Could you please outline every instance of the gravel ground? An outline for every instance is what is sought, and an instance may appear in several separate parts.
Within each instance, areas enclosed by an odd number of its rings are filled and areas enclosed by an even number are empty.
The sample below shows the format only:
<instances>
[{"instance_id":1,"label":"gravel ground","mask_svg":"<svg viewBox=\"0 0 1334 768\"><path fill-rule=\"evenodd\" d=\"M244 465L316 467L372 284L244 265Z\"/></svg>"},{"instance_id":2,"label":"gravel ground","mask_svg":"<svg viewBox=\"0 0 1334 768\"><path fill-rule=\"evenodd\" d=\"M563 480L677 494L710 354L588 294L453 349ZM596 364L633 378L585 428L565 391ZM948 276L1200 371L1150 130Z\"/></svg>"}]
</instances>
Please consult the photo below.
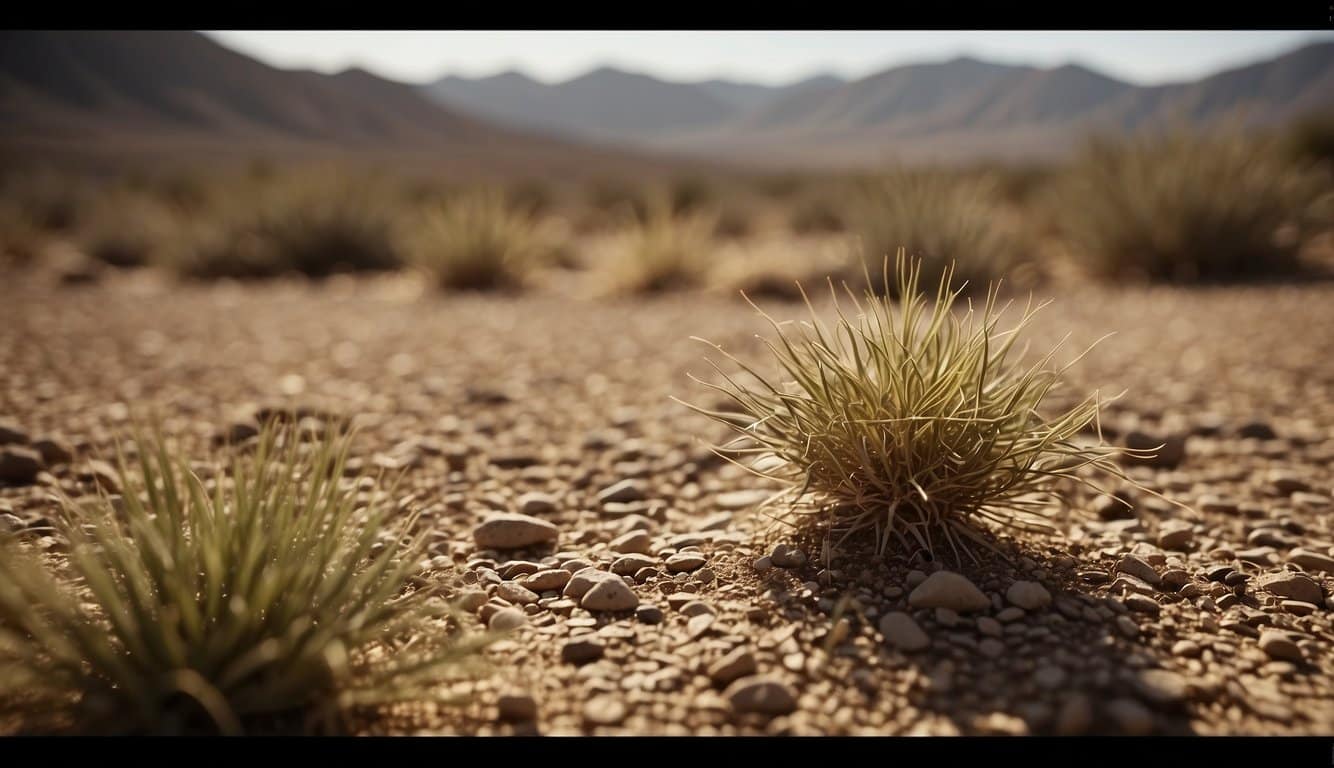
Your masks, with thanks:
<instances>
[{"instance_id":1,"label":"gravel ground","mask_svg":"<svg viewBox=\"0 0 1334 768\"><path fill-rule=\"evenodd\" d=\"M160 416L169 432L202 446L261 406L301 404L316 419L345 414L361 425L355 452L365 466L397 476L400 504L425 510L435 568L483 623L515 629L486 653L492 668L463 707L405 706L366 720L369 733L888 734L1327 734L1333 732L1334 486L1334 287L1319 285L1196 290L1146 289L1063 293L1038 319L1034 348L1069 335L1072 354L1108 331L1118 331L1072 371L1068 399L1094 390L1129 393L1104 413L1105 434L1119 441L1169 442L1159 461L1133 470L1138 480L1192 507L1186 511L1132 492L1133 512L1081 491L1063 511L1060 536L997 534L999 551L978 564L870 554L853 546L824 560L820 535L796 536L755 510L773 489L706 450L722 430L669 399L715 400L684 374L709 372L696 334L763 363L754 334L767 328L744 303L695 295L642 301L440 297L407 279L256 286L177 286L145 273L69 287L16 273L0 291L0 476L0 522L44 539L52 483L78 495L111 480L100 463L133 418ZM772 305L779 317L798 317L797 305Z\"/></svg>"}]
</instances>

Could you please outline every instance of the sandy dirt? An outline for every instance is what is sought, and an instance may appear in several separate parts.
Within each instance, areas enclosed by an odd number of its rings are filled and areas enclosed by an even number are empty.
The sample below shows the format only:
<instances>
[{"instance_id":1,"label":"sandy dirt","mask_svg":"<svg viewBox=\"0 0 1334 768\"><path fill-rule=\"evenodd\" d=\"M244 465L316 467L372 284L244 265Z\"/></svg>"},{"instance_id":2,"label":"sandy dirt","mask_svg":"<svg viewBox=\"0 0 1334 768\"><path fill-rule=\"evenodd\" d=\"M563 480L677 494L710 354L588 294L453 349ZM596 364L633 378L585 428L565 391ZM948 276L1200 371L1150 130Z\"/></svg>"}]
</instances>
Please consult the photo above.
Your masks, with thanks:
<instances>
[{"instance_id":1,"label":"sandy dirt","mask_svg":"<svg viewBox=\"0 0 1334 768\"><path fill-rule=\"evenodd\" d=\"M1178 461L1134 469L1137 480L1191 507L1189 513L1139 493L1130 514L1080 491L1062 511L1060 536L998 534L1002 553L961 565L893 552L882 559L855 545L823 562L819 535L794 535L755 510L773 488L708 452L724 430L669 399L717 402L685 374L709 375L701 335L756 363L768 363L753 335L767 327L743 302L694 294L647 300L447 297L404 279L184 287L151 275L122 275L84 286L55 285L37 275L13 273L0 286L0 418L32 440L56 436L74 454L25 483L0 484L0 515L42 538L54 483L77 495L92 491L98 465L134 419L154 417L199 449L258 404L302 405L355 418L359 460L396 477L402 506L422 509L434 535L430 568L483 619L520 614L524 623L486 652L491 668L463 707L403 706L367 721L370 733L883 734L1083 733L1324 734L1334 732L1334 522L1334 287L1322 285L1204 289L1085 290L1064 293L1038 317L1035 350L1070 333L1070 353L1116 330L1075 369L1060 402L1128 390L1103 416L1107 433L1119 441L1135 429L1183 449ZM555 543L509 550L479 549L473 529L495 512L528 514L558 527ZM569 575L586 567L621 571L637 605L620 611L588 610L567 596ZM908 596L941 568L960 572L987 597L980 610L913 606ZM799 305L769 304L778 318L799 318ZM897 618L882 632L883 616L905 612L918 634ZM537 570L555 588L526 588Z\"/></svg>"}]
</instances>

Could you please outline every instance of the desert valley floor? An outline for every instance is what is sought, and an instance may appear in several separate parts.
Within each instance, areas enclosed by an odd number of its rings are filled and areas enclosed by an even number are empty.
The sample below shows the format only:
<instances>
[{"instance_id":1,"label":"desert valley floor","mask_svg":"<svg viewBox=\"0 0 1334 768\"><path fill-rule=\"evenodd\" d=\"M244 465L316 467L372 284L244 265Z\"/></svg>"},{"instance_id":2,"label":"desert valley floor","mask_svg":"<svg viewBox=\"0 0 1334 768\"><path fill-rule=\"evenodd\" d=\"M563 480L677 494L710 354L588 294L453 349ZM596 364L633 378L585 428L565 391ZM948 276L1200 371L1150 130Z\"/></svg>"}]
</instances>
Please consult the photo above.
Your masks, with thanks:
<instances>
[{"instance_id":1,"label":"desert valley floor","mask_svg":"<svg viewBox=\"0 0 1334 768\"><path fill-rule=\"evenodd\" d=\"M483 619L517 627L484 653L488 665L461 706L405 705L366 719L364 733L717 734L1326 734L1334 732L1334 291L1330 284L1195 289L1084 289L1060 292L1034 326L1034 350L1070 334L1070 355L1115 330L1073 369L1057 400L1070 403L1095 390L1127 394L1103 412L1106 435L1117 441L1133 430L1172 441L1183 453L1134 470L1135 477L1190 510L1138 493L1130 513L1080 490L1061 511L1058 536L998 533L999 551L959 564L946 552L935 563L849 544L825 560L820 536L796 536L757 510L774 488L708 451L725 432L670 398L711 405L719 398L685 375L712 376L699 335L763 366L765 322L743 301L689 294L642 300L583 300L550 294L505 297L441 296L406 277L250 286L176 284L151 273L121 274L90 285L61 285L41 273L13 272L0 287L0 419L32 440L57 436L73 456L26 481L0 485L0 517L47 545L52 484L80 496L106 480L100 466L135 419L155 418L205 457L211 440L256 407L301 405L312 419L351 417L360 428L353 449L366 468L396 479L395 502L421 511L433 537L428 573ZM560 529L554 546L481 550L473 528L496 511L541 517ZM634 594L621 610L589 611L560 593L574 570L614 566ZM941 568L960 572L988 598L981 610L910 606L909 594ZM927 637L883 637L880 616L909 612ZM800 319L802 304L761 302L778 319Z\"/></svg>"}]
</instances>

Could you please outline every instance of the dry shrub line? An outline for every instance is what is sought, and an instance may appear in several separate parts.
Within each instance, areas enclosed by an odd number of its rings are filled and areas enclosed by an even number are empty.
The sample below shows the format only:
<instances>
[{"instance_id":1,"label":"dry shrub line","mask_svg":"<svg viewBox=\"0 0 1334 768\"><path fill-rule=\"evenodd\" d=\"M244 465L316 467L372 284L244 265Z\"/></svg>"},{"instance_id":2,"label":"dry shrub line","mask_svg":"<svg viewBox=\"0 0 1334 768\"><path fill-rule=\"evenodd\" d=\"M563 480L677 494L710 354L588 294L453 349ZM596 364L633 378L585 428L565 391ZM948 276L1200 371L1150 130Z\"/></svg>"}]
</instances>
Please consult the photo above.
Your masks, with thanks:
<instances>
[{"instance_id":1,"label":"dry shrub line","mask_svg":"<svg viewBox=\"0 0 1334 768\"><path fill-rule=\"evenodd\" d=\"M720 346L701 339L753 377L755 385L742 384L708 359L725 384L694 380L726 396L740 411L730 412L685 405L728 426L738 437L714 449L720 456L757 475L786 485L772 500L788 502L785 516L796 526L820 514L829 522L829 533L842 530L839 546L851 536L871 534L881 555L892 538L936 556L936 543L943 538L959 563L961 550L977 561L966 543L973 542L994 550L975 525L979 520L1022 530L1054 531L1046 509L1058 481L1069 480L1103 493L1090 471L1100 471L1141 488L1112 459L1121 454L1149 457L1157 450L1135 451L1104 444L1098 416L1104 401L1096 391L1073 409L1049 418L1038 412L1043 399L1093 346L1062 367L1048 367L1060 344L1029 367L1010 354L1023 329L1043 306L1029 302L1020 321L1009 330L999 331L998 284L991 285L979 318L970 300L962 320L950 310L964 288L951 289L952 268L942 275L931 312L918 288L922 262L909 262L901 248L897 260L898 317L888 296L888 256L884 265L884 294L867 289L864 304L843 284L858 314L854 321L844 312L832 279L828 281L838 319L833 330L825 326L802 289L811 318L793 331L751 304L775 328L777 341L761 338L779 365L781 379L767 378ZM761 470L737 459L751 454L781 458L781 467ZM1077 436L1092 425L1098 437L1097 445L1081 444Z\"/></svg>"},{"instance_id":2,"label":"dry shrub line","mask_svg":"<svg viewBox=\"0 0 1334 768\"><path fill-rule=\"evenodd\" d=\"M303 446L293 430L270 422L260 433L254 454L233 459L230 483L215 482L211 491L157 432L150 440L135 432L138 478L118 450L123 504L115 506L104 491L87 507L63 497L60 529L71 541L67 564L45 563L13 539L0 541L0 702L26 704L21 711L60 712L56 727L88 731L125 730L174 733L201 729L236 735L255 722L270 727L293 715L305 715L305 728L338 729L355 710L406 700L449 701L439 686L472 669L471 658L491 636L459 633L455 610L427 588L412 589L426 545L425 532L411 534L416 514L394 522L382 501L362 505L344 473L352 435L346 433Z\"/></svg>"}]
</instances>

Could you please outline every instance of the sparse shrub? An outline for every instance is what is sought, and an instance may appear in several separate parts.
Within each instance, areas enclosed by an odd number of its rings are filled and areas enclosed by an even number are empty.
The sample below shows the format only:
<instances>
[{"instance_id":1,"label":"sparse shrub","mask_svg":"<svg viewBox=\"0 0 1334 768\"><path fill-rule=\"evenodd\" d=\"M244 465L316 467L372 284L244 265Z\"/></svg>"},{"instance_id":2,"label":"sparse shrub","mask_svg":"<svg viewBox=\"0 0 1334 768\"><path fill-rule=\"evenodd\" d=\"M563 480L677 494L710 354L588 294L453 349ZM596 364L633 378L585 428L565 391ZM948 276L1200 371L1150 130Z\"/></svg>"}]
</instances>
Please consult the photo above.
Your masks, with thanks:
<instances>
[{"instance_id":1,"label":"sparse shrub","mask_svg":"<svg viewBox=\"0 0 1334 768\"><path fill-rule=\"evenodd\" d=\"M179 232L172 214L164 205L142 194L125 192L108 192L97 199L80 225L79 239L84 250L94 260L115 267L125 268L146 266L160 260L165 250L171 247Z\"/></svg>"},{"instance_id":2,"label":"sparse shrub","mask_svg":"<svg viewBox=\"0 0 1334 768\"><path fill-rule=\"evenodd\" d=\"M951 287L949 270L942 276L933 305L917 287L923 274L921 261L910 264L901 251L897 263L897 305L869 290L863 304L855 298L852 318L840 308L832 328L812 309L810 322L783 325L763 313L779 336L766 344L777 360L778 376L766 377L717 346L718 351L742 368L756 383L741 383L724 372L725 384L705 384L725 396L735 412L693 408L729 426L739 437L718 450L726 456L772 455L782 466L755 472L787 484L783 496L798 523L822 516L835 534L870 537L883 552L891 540L934 553L944 542L957 559L969 542L987 543L975 524L980 520L1020 528L1049 529L1043 506L1062 478L1094 485L1079 469L1087 466L1125 478L1113 459L1123 449L1079 442L1079 434L1096 421L1101 403L1095 394L1067 412L1049 415L1040 410L1049 391L1060 384L1065 368L1048 365L1056 350L1032 364L1010 354L1036 309L1030 304L1017 324L1002 331L996 291L991 289L980 311L953 312L959 290Z\"/></svg>"},{"instance_id":3,"label":"sparse shrub","mask_svg":"<svg viewBox=\"0 0 1334 768\"><path fill-rule=\"evenodd\" d=\"M643 219L649 212L649 196L640 188L618 180L604 179L589 184L587 200L593 209L589 223L603 223L629 216Z\"/></svg>"},{"instance_id":4,"label":"sparse shrub","mask_svg":"<svg viewBox=\"0 0 1334 768\"><path fill-rule=\"evenodd\" d=\"M709 270L716 221L710 214L700 213L678 215L671 212L669 203L659 200L651 204L647 215L633 224L624 236L624 247L612 262L611 279L617 290L632 293L656 293L697 287L704 281Z\"/></svg>"},{"instance_id":5,"label":"sparse shrub","mask_svg":"<svg viewBox=\"0 0 1334 768\"><path fill-rule=\"evenodd\" d=\"M412 260L427 270L441 287L448 290L511 290L521 287L539 252L537 234L532 221L525 215L515 211L497 191L484 191L456 199L428 213L417 233L412 248Z\"/></svg>"},{"instance_id":6,"label":"sparse shrub","mask_svg":"<svg viewBox=\"0 0 1334 768\"><path fill-rule=\"evenodd\" d=\"M808 195L800 199L793 208L789 220L789 226L795 234L817 234L838 232L843 230L845 226L844 217L839 208L839 200L826 195Z\"/></svg>"},{"instance_id":7,"label":"sparse shrub","mask_svg":"<svg viewBox=\"0 0 1334 768\"><path fill-rule=\"evenodd\" d=\"M1318 163L1329 167L1334 164L1334 112L1327 112L1303 117L1292 124L1283 140L1282 146L1287 155L1297 162Z\"/></svg>"},{"instance_id":8,"label":"sparse shrub","mask_svg":"<svg viewBox=\"0 0 1334 768\"><path fill-rule=\"evenodd\" d=\"M1102 140L1091 142L1050 197L1050 205L1081 263L1093 274L1110 279L1142 279L1171 282L1225 281L1298 274L1303 270L1298 256L1309 207L1323 187L1318 178L1286 162L1267 142L1235 136L1201 136L1180 132L1159 138L1144 137L1122 142Z\"/></svg>"},{"instance_id":9,"label":"sparse shrub","mask_svg":"<svg viewBox=\"0 0 1334 768\"><path fill-rule=\"evenodd\" d=\"M339 716L361 707L406 700L440 699L434 692L486 638L449 630L452 609L428 589L411 587L427 543L409 515L394 520L384 502L360 499L355 478L344 478L350 441L346 436L301 444L292 431L271 425L262 431L253 454L237 454L229 479L204 482L162 437L136 440L137 472L120 462L123 506L103 497L90 507L66 499L60 529L71 541L67 563L44 563L14 539L0 542L0 702L22 706L25 714L59 713L63 722L44 725L88 732L124 731L153 733L287 731L300 715L312 726L337 726Z\"/></svg>"},{"instance_id":10,"label":"sparse shrub","mask_svg":"<svg viewBox=\"0 0 1334 768\"><path fill-rule=\"evenodd\" d=\"M296 272L310 277L325 277L334 273L391 270L402 264L395 236L395 218L370 185L354 186L352 182L327 182L315 177L262 187L247 199L234 199L230 207L199 228L192 248L173 264L186 275L203 278L229 277L255 279Z\"/></svg>"},{"instance_id":11,"label":"sparse shrub","mask_svg":"<svg viewBox=\"0 0 1334 768\"><path fill-rule=\"evenodd\" d=\"M1017 232L1008 227L997 203L994 183L989 179L966 179L937 170L900 168L859 181L849 198L847 220L849 232L859 239L862 252L853 254L848 273L855 280L863 275L864 262L871 272L871 286L894 288L894 282L878 272L886 256L903 247L911 258L921 258L926 279L933 282L949 270L970 289L980 289L1012 269L1020 260L1022 245Z\"/></svg>"},{"instance_id":12,"label":"sparse shrub","mask_svg":"<svg viewBox=\"0 0 1334 768\"><path fill-rule=\"evenodd\" d=\"M714 204L716 199L716 194L712 185L708 182L700 178L689 177L676 180L671 186L669 194L672 213L680 214L693 212Z\"/></svg>"},{"instance_id":13,"label":"sparse shrub","mask_svg":"<svg viewBox=\"0 0 1334 768\"><path fill-rule=\"evenodd\" d=\"M513 209L526 216L538 216L548 213L551 209L555 202L555 194L548 183L538 180L527 180L511 185L506 192L506 198Z\"/></svg>"},{"instance_id":14,"label":"sparse shrub","mask_svg":"<svg viewBox=\"0 0 1334 768\"><path fill-rule=\"evenodd\" d=\"M714 235L719 238L726 239L743 239L752 233L753 228L751 212L739 204L729 204L716 209L714 216Z\"/></svg>"}]
</instances>

